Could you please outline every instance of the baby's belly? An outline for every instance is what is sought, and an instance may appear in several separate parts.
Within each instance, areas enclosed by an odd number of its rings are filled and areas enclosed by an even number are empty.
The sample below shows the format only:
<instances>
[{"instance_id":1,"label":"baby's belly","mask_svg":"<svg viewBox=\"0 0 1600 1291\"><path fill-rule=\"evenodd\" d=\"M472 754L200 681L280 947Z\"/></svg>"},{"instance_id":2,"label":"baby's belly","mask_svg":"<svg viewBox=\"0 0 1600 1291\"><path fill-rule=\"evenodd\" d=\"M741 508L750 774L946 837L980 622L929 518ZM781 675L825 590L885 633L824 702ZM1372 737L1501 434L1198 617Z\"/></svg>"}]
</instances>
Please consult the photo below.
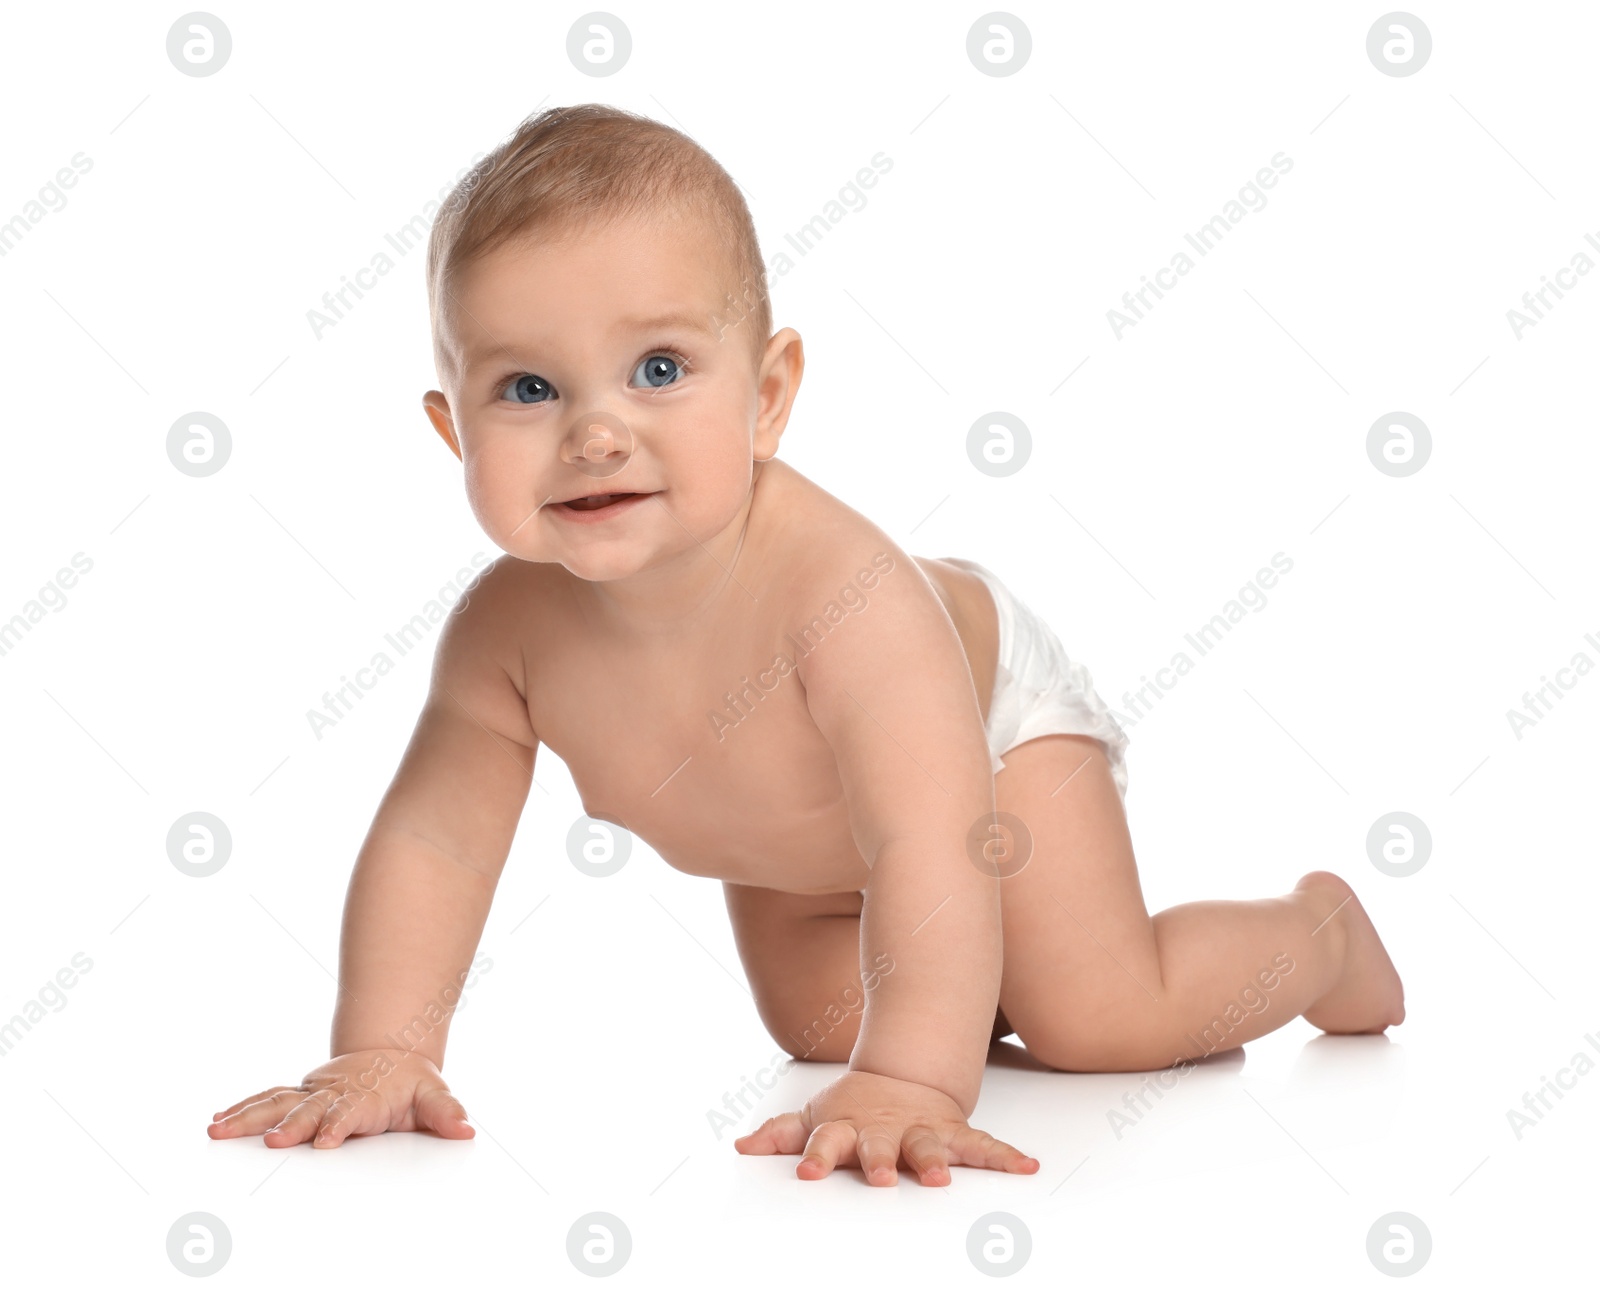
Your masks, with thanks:
<instances>
[{"instance_id":1,"label":"baby's belly","mask_svg":"<svg viewBox=\"0 0 1600 1291\"><path fill-rule=\"evenodd\" d=\"M866 887L870 872L850 831L850 815L842 797L827 807L763 803L760 814L747 810L734 820L730 801L716 799L702 804L699 813L687 821L651 821L633 831L675 870L733 883L797 894L850 893Z\"/></svg>"},{"instance_id":2,"label":"baby's belly","mask_svg":"<svg viewBox=\"0 0 1600 1291\"><path fill-rule=\"evenodd\" d=\"M730 847L726 838L713 831L703 831L698 838L690 831L657 840L643 837L667 863L680 871L727 882L806 895L813 895L862 890L871 874L850 833L847 816L841 808L837 819L825 820L798 815L786 821L770 818L770 826L754 830Z\"/></svg>"},{"instance_id":3,"label":"baby's belly","mask_svg":"<svg viewBox=\"0 0 1600 1291\"><path fill-rule=\"evenodd\" d=\"M865 887L870 871L854 840L845 796L829 746L807 719L790 723L775 712L761 715L770 725L759 731L742 728L729 734L722 748L704 747L678 770L663 789L648 799L628 792L606 764L568 761L588 815L618 822L682 873L806 895L853 891Z\"/></svg>"}]
</instances>

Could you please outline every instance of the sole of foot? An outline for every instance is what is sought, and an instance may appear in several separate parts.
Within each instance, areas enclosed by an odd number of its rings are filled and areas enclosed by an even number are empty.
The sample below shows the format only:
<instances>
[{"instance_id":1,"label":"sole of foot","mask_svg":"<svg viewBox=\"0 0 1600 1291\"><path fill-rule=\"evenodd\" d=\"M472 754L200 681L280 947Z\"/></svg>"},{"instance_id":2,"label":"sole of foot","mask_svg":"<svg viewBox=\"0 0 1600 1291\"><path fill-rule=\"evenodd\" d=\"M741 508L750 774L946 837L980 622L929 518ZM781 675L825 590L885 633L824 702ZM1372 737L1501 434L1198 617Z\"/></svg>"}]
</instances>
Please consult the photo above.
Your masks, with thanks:
<instances>
[{"instance_id":1,"label":"sole of foot","mask_svg":"<svg viewBox=\"0 0 1600 1291\"><path fill-rule=\"evenodd\" d=\"M1405 1013L1402 982L1373 924L1348 883L1331 872L1319 871L1305 875L1296 886L1296 892L1315 892L1327 909L1329 930L1336 923L1342 924L1346 949L1342 975L1333 988L1303 1014L1308 1021L1330 1034L1375 1034L1404 1021Z\"/></svg>"}]
</instances>

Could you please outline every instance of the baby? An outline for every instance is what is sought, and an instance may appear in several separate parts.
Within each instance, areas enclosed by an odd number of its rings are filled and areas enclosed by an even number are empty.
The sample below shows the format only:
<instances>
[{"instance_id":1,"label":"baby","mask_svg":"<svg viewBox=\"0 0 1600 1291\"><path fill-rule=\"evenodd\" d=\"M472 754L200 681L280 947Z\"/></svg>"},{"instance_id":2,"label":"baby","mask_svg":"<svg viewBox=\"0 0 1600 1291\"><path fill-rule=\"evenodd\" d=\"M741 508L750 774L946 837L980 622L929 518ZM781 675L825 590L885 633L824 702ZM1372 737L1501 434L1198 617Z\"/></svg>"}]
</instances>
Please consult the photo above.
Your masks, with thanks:
<instances>
[{"instance_id":1,"label":"baby","mask_svg":"<svg viewBox=\"0 0 1600 1291\"><path fill-rule=\"evenodd\" d=\"M1287 896L1145 909L1124 811L1126 735L1052 632L986 568L965 559L913 557L873 523L777 459L805 366L800 335L771 327L760 249L742 194L711 156L674 129L609 107L586 104L533 116L464 179L432 227L427 266L439 389L422 400L434 428L461 461L473 515L503 552L440 634L427 702L354 866L345 909L331 1059L294 1086L263 1090L213 1117L213 1139L264 1133L266 1145L335 1147L349 1136L410 1129L471 1138L466 1111L441 1077L447 1031L544 745L566 762L588 814L631 830L678 870L721 880L739 953L764 1026L787 1053L849 1067L805 1104L736 1141L740 1153L798 1155L803 1180L858 1162L871 1185L893 1185L902 1162L925 1185L948 1185L952 1165L1032 1173L1040 1163L970 1124L990 1044L1012 1032L1038 1061L1065 1072L1153 1070L1235 1047L1302 1015L1328 1033L1375 1033L1404 1020L1401 982L1361 903L1336 875L1308 873Z\"/></svg>"}]
</instances>

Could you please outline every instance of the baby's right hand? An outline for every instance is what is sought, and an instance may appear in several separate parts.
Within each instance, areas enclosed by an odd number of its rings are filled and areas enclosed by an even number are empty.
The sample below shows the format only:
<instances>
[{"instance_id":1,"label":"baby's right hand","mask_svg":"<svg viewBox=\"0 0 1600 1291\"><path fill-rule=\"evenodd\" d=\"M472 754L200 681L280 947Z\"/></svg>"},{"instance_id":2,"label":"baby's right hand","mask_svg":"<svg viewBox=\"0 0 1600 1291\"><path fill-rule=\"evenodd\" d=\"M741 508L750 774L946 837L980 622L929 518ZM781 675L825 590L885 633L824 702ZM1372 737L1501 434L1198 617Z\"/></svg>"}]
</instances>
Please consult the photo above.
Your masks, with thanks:
<instances>
[{"instance_id":1,"label":"baby's right hand","mask_svg":"<svg viewBox=\"0 0 1600 1291\"><path fill-rule=\"evenodd\" d=\"M416 1052L380 1049L342 1054L310 1072L299 1087L276 1087L257 1093L214 1115L207 1134L215 1140L265 1132L264 1141L267 1147L289 1147L312 1139L317 1148L336 1148L346 1137L397 1131L430 1130L446 1138L471 1138L476 1134L434 1063Z\"/></svg>"}]
</instances>

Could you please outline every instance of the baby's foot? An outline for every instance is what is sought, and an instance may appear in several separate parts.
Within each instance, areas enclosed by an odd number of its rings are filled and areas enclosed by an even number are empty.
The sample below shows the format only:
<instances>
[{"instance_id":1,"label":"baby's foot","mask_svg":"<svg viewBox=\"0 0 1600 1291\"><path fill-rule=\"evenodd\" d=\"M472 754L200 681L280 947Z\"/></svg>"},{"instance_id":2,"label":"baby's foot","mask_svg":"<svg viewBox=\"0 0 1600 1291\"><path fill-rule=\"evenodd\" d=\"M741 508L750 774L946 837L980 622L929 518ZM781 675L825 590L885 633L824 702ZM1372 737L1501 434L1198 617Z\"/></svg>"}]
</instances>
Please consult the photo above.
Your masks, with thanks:
<instances>
[{"instance_id":1,"label":"baby's foot","mask_svg":"<svg viewBox=\"0 0 1600 1291\"><path fill-rule=\"evenodd\" d=\"M1342 924L1346 948L1342 973L1332 988L1303 1014L1307 1020L1324 1031L1337 1034L1378 1033L1405 1020L1402 982L1375 928L1350 886L1334 873L1319 871L1305 875L1296 886L1296 892L1314 891L1329 914L1327 931L1336 923Z\"/></svg>"}]
</instances>

